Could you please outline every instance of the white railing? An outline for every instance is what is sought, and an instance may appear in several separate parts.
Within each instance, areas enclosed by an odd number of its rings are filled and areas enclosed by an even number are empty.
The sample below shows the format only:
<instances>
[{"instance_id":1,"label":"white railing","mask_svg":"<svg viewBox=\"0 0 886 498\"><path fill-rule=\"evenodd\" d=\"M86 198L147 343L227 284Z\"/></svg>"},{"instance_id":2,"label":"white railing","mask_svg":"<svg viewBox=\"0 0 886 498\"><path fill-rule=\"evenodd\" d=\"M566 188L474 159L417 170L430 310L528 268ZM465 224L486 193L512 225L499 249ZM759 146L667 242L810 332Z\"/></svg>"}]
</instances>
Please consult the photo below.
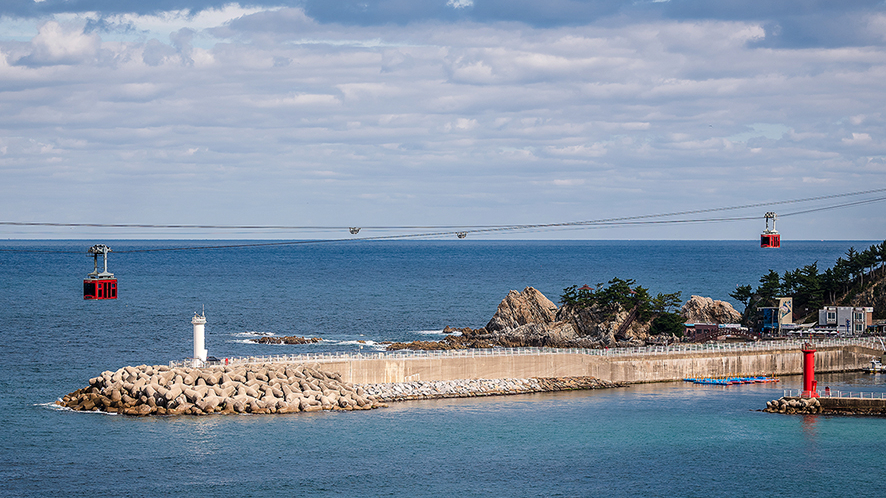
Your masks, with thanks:
<instances>
[{"instance_id":1,"label":"white railing","mask_svg":"<svg viewBox=\"0 0 886 498\"><path fill-rule=\"evenodd\" d=\"M824 398L844 398L867 399L886 399L886 392L857 392L833 390L816 390L817 397ZM803 390L790 389L783 391L783 397L801 397L804 392Z\"/></svg>"},{"instance_id":2,"label":"white railing","mask_svg":"<svg viewBox=\"0 0 886 498\"><path fill-rule=\"evenodd\" d=\"M577 348L493 348L450 350L404 350L367 353L361 352L332 352L291 355L269 355L222 358L221 363L230 365L262 363L318 363L355 360L483 357L529 355L570 354L614 357L623 356L641 356L688 353L781 351L788 350L799 350L805 343L811 343L817 348L848 346L865 346L880 350L882 346L880 340L874 337L848 338L807 339L776 341L762 341L750 343L675 344L677 345L595 349ZM169 363L170 367L188 367L192 365L191 359Z\"/></svg>"}]
</instances>

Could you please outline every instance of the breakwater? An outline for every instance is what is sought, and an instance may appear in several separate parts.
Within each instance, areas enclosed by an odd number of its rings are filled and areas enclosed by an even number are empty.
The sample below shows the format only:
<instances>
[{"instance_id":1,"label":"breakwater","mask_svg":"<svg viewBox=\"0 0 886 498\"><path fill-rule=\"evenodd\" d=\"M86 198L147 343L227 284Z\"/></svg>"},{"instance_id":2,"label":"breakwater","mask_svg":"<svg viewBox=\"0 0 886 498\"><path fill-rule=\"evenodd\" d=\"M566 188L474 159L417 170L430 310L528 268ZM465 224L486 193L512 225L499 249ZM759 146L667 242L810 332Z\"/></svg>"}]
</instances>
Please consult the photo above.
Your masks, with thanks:
<instances>
[{"instance_id":1,"label":"breakwater","mask_svg":"<svg viewBox=\"0 0 886 498\"><path fill-rule=\"evenodd\" d=\"M361 385L367 394L379 400L387 402L449 398L523 394L556 391L602 389L620 387L620 384L610 382L590 377L562 377L560 378L498 379L470 379L450 381L416 381L412 382L365 384Z\"/></svg>"},{"instance_id":2,"label":"breakwater","mask_svg":"<svg viewBox=\"0 0 886 498\"><path fill-rule=\"evenodd\" d=\"M65 395L57 404L75 411L98 411L128 415L193 415L246 413L261 414L307 412L322 410L365 410L387 406L383 402L428 399L522 394L553 391L599 389L620 387L614 383L587 377L515 379L474 379L470 380L356 385L343 382L340 374L321 370L303 365L273 364L256 364L248 366L234 366L199 368L152 366L124 367L115 372L107 371L89 381L89 386Z\"/></svg>"},{"instance_id":3,"label":"breakwater","mask_svg":"<svg viewBox=\"0 0 886 498\"><path fill-rule=\"evenodd\" d=\"M361 388L342 381L340 374L320 370L302 365L276 364L254 364L245 366L236 366L196 368L141 365L137 367L127 366L114 372L106 371L89 381L89 386L65 395L57 404L78 411L99 411L129 415L190 415L246 413L258 414L304 412L323 410L365 410L385 406Z\"/></svg>"},{"instance_id":4,"label":"breakwater","mask_svg":"<svg viewBox=\"0 0 886 498\"><path fill-rule=\"evenodd\" d=\"M771 413L794 414L854 415L867 415L886 416L886 398L881 397L877 398L871 397L852 396L851 393L835 393L830 395L815 397L785 396L777 400L773 400L766 403L766 407L763 411Z\"/></svg>"},{"instance_id":5,"label":"breakwater","mask_svg":"<svg viewBox=\"0 0 886 498\"><path fill-rule=\"evenodd\" d=\"M345 381L360 384L477 379L560 377L592 377L620 383L637 383L674 381L686 378L769 375L774 376L802 374L803 365L802 340L741 344L687 345L602 349L504 348L444 351L404 351L380 353L279 356L258 358L233 358L232 362L318 363L326 370L339 372ZM817 372L839 372L859 370L868 366L871 359L882 354L882 345L874 339L834 339L813 341L817 349L815 367Z\"/></svg>"},{"instance_id":6,"label":"breakwater","mask_svg":"<svg viewBox=\"0 0 886 498\"><path fill-rule=\"evenodd\" d=\"M631 383L670 381L691 377L709 377L799 374L802 370L801 345L786 341L778 343L719 347L627 348L620 350L560 350L544 349L445 351L358 355L310 355L228 359L230 365L193 368L182 365L126 367L91 379L88 386L67 395L57 403L74 410L97 410L131 415L235 413L284 413L304 411L372 409L387 401L544 392L568 389L595 389ZM871 341L859 340L817 341L816 371L833 372L859 370L882 352Z\"/></svg>"}]
</instances>

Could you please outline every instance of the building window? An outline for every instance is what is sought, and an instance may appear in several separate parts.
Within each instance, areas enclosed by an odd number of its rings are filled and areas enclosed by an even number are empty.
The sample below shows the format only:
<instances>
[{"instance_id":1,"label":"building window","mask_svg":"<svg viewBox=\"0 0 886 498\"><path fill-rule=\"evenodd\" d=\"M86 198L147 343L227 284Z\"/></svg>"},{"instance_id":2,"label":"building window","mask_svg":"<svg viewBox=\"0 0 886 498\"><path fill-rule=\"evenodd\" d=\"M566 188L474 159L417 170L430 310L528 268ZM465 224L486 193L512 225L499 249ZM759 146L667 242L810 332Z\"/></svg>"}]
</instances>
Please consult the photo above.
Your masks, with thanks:
<instances>
[{"instance_id":1,"label":"building window","mask_svg":"<svg viewBox=\"0 0 886 498\"><path fill-rule=\"evenodd\" d=\"M864 314L861 312L855 312L854 315L854 320L859 321L865 320L864 319Z\"/></svg>"},{"instance_id":2,"label":"building window","mask_svg":"<svg viewBox=\"0 0 886 498\"><path fill-rule=\"evenodd\" d=\"M827 314L827 321L830 322L835 322L836 320L836 312L830 311L828 311Z\"/></svg>"},{"instance_id":3,"label":"building window","mask_svg":"<svg viewBox=\"0 0 886 498\"><path fill-rule=\"evenodd\" d=\"M859 333L863 332L864 328L864 325L860 323L856 323L858 324L855 324L855 331Z\"/></svg>"}]
</instances>

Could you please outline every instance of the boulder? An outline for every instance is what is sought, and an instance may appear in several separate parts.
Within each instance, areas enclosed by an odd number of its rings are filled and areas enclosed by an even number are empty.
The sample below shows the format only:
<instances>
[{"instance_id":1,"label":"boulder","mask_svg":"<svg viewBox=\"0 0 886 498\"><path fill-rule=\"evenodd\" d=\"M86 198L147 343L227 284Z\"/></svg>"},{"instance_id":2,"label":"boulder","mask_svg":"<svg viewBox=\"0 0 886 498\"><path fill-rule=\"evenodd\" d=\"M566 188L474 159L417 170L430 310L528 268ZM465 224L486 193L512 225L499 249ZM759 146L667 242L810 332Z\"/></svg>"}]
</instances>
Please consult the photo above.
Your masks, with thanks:
<instances>
[{"instance_id":1,"label":"boulder","mask_svg":"<svg viewBox=\"0 0 886 498\"><path fill-rule=\"evenodd\" d=\"M738 323L742 320L742 315L734 309L732 305L726 302L705 297L693 295L683 306L681 310L681 314L687 323L702 323L719 324Z\"/></svg>"},{"instance_id":2,"label":"boulder","mask_svg":"<svg viewBox=\"0 0 886 498\"><path fill-rule=\"evenodd\" d=\"M557 308L555 304L547 298L540 292L532 287L526 287L522 292L510 291L506 297L498 306L497 310L485 328L488 332L493 332L517 327L523 325L534 323L550 323L554 321Z\"/></svg>"}]
</instances>

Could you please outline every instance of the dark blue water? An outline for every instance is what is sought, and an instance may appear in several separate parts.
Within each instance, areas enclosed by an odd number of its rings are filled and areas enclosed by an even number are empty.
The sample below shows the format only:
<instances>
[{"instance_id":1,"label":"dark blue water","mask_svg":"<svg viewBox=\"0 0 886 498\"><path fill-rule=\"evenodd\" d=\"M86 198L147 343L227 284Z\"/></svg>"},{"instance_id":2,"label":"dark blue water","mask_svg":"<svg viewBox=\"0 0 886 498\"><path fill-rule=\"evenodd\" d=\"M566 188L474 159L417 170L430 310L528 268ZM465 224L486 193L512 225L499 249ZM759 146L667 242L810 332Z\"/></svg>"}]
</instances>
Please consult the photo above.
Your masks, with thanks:
<instances>
[{"instance_id":1,"label":"dark blue water","mask_svg":"<svg viewBox=\"0 0 886 498\"><path fill-rule=\"evenodd\" d=\"M58 411L45 406L104 370L130 365L164 363L191 355L191 314L206 305L208 350L215 356L353 350L386 340L434 339L445 325L482 327L508 290L533 285L555 301L566 285L605 282L613 277L632 278L655 293L678 291L725 299L737 284L753 284L770 269L782 272L817 260L824 269L851 246L861 250L873 242L786 242L781 250L762 250L752 242L494 242L490 241L353 243L145 253L123 251L205 243L158 241L106 241L113 249L109 267L121 281L118 301L83 302L82 277L93 268L84 250L93 242L0 242L0 249L73 251L77 253L0 252L0 332L4 346L0 374L0 495L147 495L253 496L286 495L481 496L719 496L802 495L810 489L826 496L884 491L884 419L779 416L755 412L787 388L799 388L799 379L785 379L781 385L722 387L662 384L601 391L406 403L370 412L320 413L274 416L159 417L144 419ZM846 390L882 391L882 377L850 375L821 378L818 384ZM245 342L256 333L320 336L326 340L317 345L271 346Z\"/></svg>"}]
</instances>

